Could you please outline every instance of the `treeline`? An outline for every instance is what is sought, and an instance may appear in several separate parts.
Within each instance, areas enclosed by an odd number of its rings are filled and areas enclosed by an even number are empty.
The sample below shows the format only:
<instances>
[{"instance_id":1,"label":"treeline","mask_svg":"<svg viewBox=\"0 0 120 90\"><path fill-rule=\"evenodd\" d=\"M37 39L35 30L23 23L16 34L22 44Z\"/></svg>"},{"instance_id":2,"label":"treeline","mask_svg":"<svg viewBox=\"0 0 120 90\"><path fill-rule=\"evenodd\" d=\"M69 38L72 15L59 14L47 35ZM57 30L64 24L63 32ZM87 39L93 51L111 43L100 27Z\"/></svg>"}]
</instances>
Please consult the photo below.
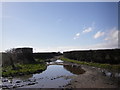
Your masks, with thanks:
<instances>
[{"instance_id":1,"label":"treeline","mask_svg":"<svg viewBox=\"0 0 120 90\"><path fill-rule=\"evenodd\" d=\"M55 56L63 55L59 52L42 52L40 53L33 53L33 57L37 59L37 58L40 59L38 58L42 59L46 59L53 58Z\"/></svg>"},{"instance_id":2,"label":"treeline","mask_svg":"<svg viewBox=\"0 0 120 90\"><path fill-rule=\"evenodd\" d=\"M33 48L14 48L12 49L5 51L7 52L2 53L2 66L4 66L13 65L13 68L15 64L19 63L20 64L25 64L36 63L35 59L44 59L42 60L52 58L55 56L61 55L61 53L59 52L50 52L46 53L48 52L42 53L33 53Z\"/></svg>"},{"instance_id":3,"label":"treeline","mask_svg":"<svg viewBox=\"0 0 120 90\"><path fill-rule=\"evenodd\" d=\"M71 59L77 60L80 61L92 62L103 63L116 64L120 64L120 49L106 49L102 50L89 50L75 51L63 52L63 56L68 58Z\"/></svg>"}]
</instances>

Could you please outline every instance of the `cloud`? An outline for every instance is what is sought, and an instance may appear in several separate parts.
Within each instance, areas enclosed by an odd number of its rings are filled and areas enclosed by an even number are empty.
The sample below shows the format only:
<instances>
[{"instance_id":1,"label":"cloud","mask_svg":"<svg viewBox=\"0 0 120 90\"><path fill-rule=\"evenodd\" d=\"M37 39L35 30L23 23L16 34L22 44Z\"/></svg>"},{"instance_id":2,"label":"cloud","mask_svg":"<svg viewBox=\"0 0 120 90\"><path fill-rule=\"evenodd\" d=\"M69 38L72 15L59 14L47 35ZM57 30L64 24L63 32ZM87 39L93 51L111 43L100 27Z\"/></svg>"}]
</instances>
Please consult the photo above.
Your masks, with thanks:
<instances>
[{"instance_id":1,"label":"cloud","mask_svg":"<svg viewBox=\"0 0 120 90\"><path fill-rule=\"evenodd\" d=\"M114 28L111 30L110 31L107 35L107 36L104 40L111 42L116 41L118 41L118 35L119 31L117 30L115 29L117 28Z\"/></svg>"},{"instance_id":2,"label":"cloud","mask_svg":"<svg viewBox=\"0 0 120 90\"><path fill-rule=\"evenodd\" d=\"M119 39L118 35L120 32L120 31L115 28L114 28L110 30L109 31L107 34L107 35L104 40L105 40L105 42L112 45L113 46L117 46L118 48L118 37Z\"/></svg>"},{"instance_id":3,"label":"cloud","mask_svg":"<svg viewBox=\"0 0 120 90\"><path fill-rule=\"evenodd\" d=\"M76 36L80 36L80 33L77 33Z\"/></svg>"},{"instance_id":4,"label":"cloud","mask_svg":"<svg viewBox=\"0 0 120 90\"><path fill-rule=\"evenodd\" d=\"M95 40L96 39L100 37L104 36L105 32L98 31L94 36Z\"/></svg>"},{"instance_id":5,"label":"cloud","mask_svg":"<svg viewBox=\"0 0 120 90\"><path fill-rule=\"evenodd\" d=\"M60 46L56 47L42 48L34 48L33 52L59 52L57 51L63 52L67 51L80 50L90 50L103 49L109 49L118 48L118 43L112 42L107 43L109 42L102 42L104 43L99 43L91 45L83 46Z\"/></svg>"},{"instance_id":6,"label":"cloud","mask_svg":"<svg viewBox=\"0 0 120 90\"><path fill-rule=\"evenodd\" d=\"M92 31L92 27L89 27L84 30L83 29L83 33L87 33Z\"/></svg>"},{"instance_id":7,"label":"cloud","mask_svg":"<svg viewBox=\"0 0 120 90\"><path fill-rule=\"evenodd\" d=\"M90 50L101 49L111 49L118 48L118 33L120 33L120 31L115 28L114 28L110 30L107 30L109 31L105 33L105 32L98 31L96 34L96 36L97 38L101 36L106 35L106 36L103 42L98 43L91 45L77 46L63 46L55 47L41 48L36 48L36 51L34 48L34 52L58 52L58 51L62 52L76 50L88 50L92 49ZM80 33L76 33L74 39L78 39L80 37Z\"/></svg>"},{"instance_id":8,"label":"cloud","mask_svg":"<svg viewBox=\"0 0 120 90\"><path fill-rule=\"evenodd\" d=\"M95 23L94 21L90 27L86 27L86 29L84 25L84 29L83 27L84 30L81 32L84 33L88 33L93 31L95 27Z\"/></svg>"},{"instance_id":9,"label":"cloud","mask_svg":"<svg viewBox=\"0 0 120 90\"><path fill-rule=\"evenodd\" d=\"M74 40L79 38L80 37L80 33L78 33L74 36L73 40L74 38Z\"/></svg>"},{"instance_id":10,"label":"cloud","mask_svg":"<svg viewBox=\"0 0 120 90\"><path fill-rule=\"evenodd\" d=\"M85 27L85 26L84 24L83 31L82 30L81 34L85 33L89 33L89 32L93 31L95 23L93 22L91 26L92 27ZM80 33L77 33L74 37L73 39L75 40L79 38L80 37Z\"/></svg>"},{"instance_id":11,"label":"cloud","mask_svg":"<svg viewBox=\"0 0 120 90\"><path fill-rule=\"evenodd\" d=\"M94 49L92 50L97 49L109 49L118 48L118 43L116 42L102 42L104 43L100 43L88 46L88 47L85 48L88 49Z\"/></svg>"},{"instance_id":12,"label":"cloud","mask_svg":"<svg viewBox=\"0 0 120 90\"><path fill-rule=\"evenodd\" d=\"M100 36L98 37L105 35L106 35L105 40L104 38L104 42L96 44L90 47L93 48L101 48L99 49L103 48L101 49L108 48L118 48L118 36L119 30L116 29L116 28L112 28L114 29L108 30L108 32L104 33L106 32L100 32L99 30L99 34L97 31L96 36L96 37ZM98 35L97 36L97 34L98 34Z\"/></svg>"}]
</instances>

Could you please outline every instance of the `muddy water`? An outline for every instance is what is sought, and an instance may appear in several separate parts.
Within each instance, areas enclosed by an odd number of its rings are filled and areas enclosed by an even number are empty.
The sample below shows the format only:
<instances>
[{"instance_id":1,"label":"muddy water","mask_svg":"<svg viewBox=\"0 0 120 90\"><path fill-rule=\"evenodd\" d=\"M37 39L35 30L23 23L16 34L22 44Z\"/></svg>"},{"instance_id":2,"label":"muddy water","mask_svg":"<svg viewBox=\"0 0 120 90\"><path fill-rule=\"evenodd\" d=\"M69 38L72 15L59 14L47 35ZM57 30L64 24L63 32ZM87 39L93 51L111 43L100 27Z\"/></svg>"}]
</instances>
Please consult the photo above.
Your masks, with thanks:
<instances>
[{"instance_id":1,"label":"muddy water","mask_svg":"<svg viewBox=\"0 0 120 90\"><path fill-rule=\"evenodd\" d=\"M41 73L40 73L29 75L19 77L13 78L11 83L14 85L16 85L16 88L58 88L63 87L68 84L71 80L69 77L85 73L86 72L82 69L81 68L80 66L65 64L64 62L60 60L56 60L56 61L47 63L48 65L46 70ZM8 81L7 84L9 83ZM4 82L3 84L5 84Z\"/></svg>"},{"instance_id":2,"label":"muddy water","mask_svg":"<svg viewBox=\"0 0 120 90\"><path fill-rule=\"evenodd\" d=\"M33 74L32 78L35 78L38 83L34 85L22 87L25 88L58 88L63 87L70 82L71 79L67 77L69 77L70 76L84 73L82 69L76 70L78 69L74 67L71 66L73 65L60 65L64 63L64 62L60 60L56 60L55 62L49 62L52 64L46 67L48 68L43 72L39 74ZM79 70L82 72L78 73L74 73L73 74L74 70L73 68L75 68L75 70L79 71ZM52 65L53 64L55 65Z\"/></svg>"},{"instance_id":3,"label":"muddy water","mask_svg":"<svg viewBox=\"0 0 120 90\"><path fill-rule=\"evenodd\" d=\"M70 79L66 79L66 75L67 76L75 75L73 74L68 71L64 69L62 65L50 65L46 68L48 69L46 70L42 73L38 74L34 74L32 78L35 78L36 79L38 83L34 85L30 86L26 86L26 87L37 88L57 88L62 86L66 84L70 81Z\"/></svg>"},{"instance_id":4,"label":"muddy water","mask_svg":"<svg viewBox=\"0 0 120 90\"><path fill-rule=\"evenodd\" d=\"M82 66L70 65L63 65L66 70L69 71L73 74L77 75L85 73L85 70L80 67Z\"/></svg>"}]
</instances>

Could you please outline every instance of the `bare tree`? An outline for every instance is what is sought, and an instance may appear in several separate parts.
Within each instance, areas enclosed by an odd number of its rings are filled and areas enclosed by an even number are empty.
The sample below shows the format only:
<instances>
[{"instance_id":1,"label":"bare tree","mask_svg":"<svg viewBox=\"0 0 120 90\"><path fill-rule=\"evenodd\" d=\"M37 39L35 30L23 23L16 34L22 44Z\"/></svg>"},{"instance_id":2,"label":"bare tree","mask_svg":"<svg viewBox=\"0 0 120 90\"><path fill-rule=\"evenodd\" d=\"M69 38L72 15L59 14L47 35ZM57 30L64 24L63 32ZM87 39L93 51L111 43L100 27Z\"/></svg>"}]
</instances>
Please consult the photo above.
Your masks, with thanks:
<instances>
[{"instance_id":1,"label":"bare tree","mask_svg":"<svg viewBox=\"0 0 120 90\"><path fill-rule=\"evenodd\" d=\"M9 58L10 62L11 65L13 69L17 69L16 68L14 64L16 53L14 47L13 49L7 50L6 51L7 54Z\"/></svg>"}]
</instances>

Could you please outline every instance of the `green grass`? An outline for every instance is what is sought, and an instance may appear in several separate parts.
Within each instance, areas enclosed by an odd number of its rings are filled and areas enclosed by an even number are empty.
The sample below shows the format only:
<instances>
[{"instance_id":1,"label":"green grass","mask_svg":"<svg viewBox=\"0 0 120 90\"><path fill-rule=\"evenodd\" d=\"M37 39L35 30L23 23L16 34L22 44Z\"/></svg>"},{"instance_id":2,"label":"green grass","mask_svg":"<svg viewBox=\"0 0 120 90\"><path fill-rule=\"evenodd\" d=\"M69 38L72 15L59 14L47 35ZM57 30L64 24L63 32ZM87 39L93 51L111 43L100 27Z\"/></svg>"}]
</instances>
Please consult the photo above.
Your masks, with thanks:
<instances>
[{"instance_id":1,"label":"green grass","mask_svg":"<svg viewBox=\"0 0 120 90\"><path fill-rule=\"evenodd\" d=\"M120 71L120 64L116 65L107 64L95 63L91 62L79 61L74 60L62 57L60 59L64 61L66 61L74 63L86 65L93 66L101 68L103 68L111 70Z\"/></svg>"},{"instance_id":2,"label":"green grass","mask_svg":"<svg viewBox=\"0 0 120 90\"><path fill-rule=\"evenodd\" d=\"M46 65L44 64L18 64L14 66L17 68L16 70L12 69L12 66L3 67L2 70L2 75L3 77L14 76L22 75L31 74L44 71L46 69Z\"/></svg>"}]
</instances>

